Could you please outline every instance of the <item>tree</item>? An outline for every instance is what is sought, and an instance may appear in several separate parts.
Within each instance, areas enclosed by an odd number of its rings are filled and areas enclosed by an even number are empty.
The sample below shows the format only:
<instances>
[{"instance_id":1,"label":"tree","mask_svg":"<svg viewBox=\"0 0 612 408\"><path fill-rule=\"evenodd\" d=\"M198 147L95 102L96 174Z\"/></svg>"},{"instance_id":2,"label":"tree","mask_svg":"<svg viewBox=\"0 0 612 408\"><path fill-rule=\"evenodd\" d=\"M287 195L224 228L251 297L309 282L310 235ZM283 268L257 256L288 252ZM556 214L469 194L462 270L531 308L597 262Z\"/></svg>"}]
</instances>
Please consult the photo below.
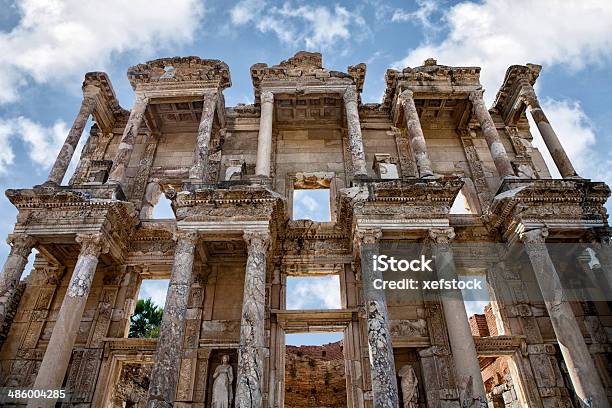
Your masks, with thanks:
<instances>
[{"instance_id":1,"label":"tree","mask_svg":"<svg viewBox=\"0 0 612 408\"><path fill-rule=\"evenodd\" d=\"M159 335L159 329L161 324L163 313L163 309L157 306L153 303L151 298L146 299L139 299L137 302L134 314L131 318L131 322L129 336L131 338L157 338Z\"/></svg>"}]
</instances>

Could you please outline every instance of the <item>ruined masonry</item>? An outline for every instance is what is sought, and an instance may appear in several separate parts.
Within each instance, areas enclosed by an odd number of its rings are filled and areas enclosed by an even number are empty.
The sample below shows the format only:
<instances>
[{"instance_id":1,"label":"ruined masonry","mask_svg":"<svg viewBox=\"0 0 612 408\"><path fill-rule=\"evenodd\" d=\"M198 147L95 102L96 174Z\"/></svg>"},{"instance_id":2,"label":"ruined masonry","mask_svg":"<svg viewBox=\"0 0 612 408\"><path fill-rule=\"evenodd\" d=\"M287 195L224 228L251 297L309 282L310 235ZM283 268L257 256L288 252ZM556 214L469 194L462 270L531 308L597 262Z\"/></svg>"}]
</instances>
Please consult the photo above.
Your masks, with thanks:
<instances>
[{"instance_id":1,"label":"ruined masonry","mask_svg":"<svg viewBox=\"0 0 612 408\"><path fill-rule=\"evenodd\" d=\"M9 241L11 249L0 278L0 386L16 389L66 389L65 407L211 407L214 370L222 364L233 373L231 406L255 408L288 406L285 333L343 331L342 364L332 366L328 383L345 393L347 408L607 407L612 391L610 363L612 316L605 302L528 301L520 275L510 267L513 248L522 245L543 293L560 280L544 243L561 241L588 243L595 252L610 240L605 204L611 190L603 183L579 177L532 89L542 67L530 64L509 67L491 109L485 106L478 67L449 67L429 58L423 66L387 71L382 103L365 103L360 99L367 67L360 63L340 72L324 69L320 53L301 52L275 66L258 63L250 67L255 103L227 108L222 91L231 86L229 67L223 61L188 57L164 58L131 67L127 74L136 96L130 112L119 105L107 74L98 71L85 74L82 105L46 182L33 188L9 190L5 194L19 212ZM497 326L485 336L473 336L461 299L412 302L390 300L371 285L375 275L361 273L360 249L363 245L392 242L435 243L439 277L452 276L466 261L486 275L493 301L488 313ZM287 276L339 275L342 307L336 310L286 310ZM141 281L148 279L170 279L159 339L127 338ZM330 194L331 222L292 220L293 195L302 189L326 189ZM497 254L453 253L448 245L463 242L504 243L507 250ZM534 132L541 134L563 179L552 178L539 151L531 144ZM66 170L90 116L94 120L74 175L65 181ZM175 220L152 220L153 209L163 195L171 200ZM5 406L55 407L55 400L6 401ZM465 197L468 214L448 213L458 193ZM31 249L38 250L31 275L20 282ZM529 129L527 110L538 127ZM511 296L500 302L502 291ZM344 378L340 387L334 375Z\"/></svg>"}]
</instances>

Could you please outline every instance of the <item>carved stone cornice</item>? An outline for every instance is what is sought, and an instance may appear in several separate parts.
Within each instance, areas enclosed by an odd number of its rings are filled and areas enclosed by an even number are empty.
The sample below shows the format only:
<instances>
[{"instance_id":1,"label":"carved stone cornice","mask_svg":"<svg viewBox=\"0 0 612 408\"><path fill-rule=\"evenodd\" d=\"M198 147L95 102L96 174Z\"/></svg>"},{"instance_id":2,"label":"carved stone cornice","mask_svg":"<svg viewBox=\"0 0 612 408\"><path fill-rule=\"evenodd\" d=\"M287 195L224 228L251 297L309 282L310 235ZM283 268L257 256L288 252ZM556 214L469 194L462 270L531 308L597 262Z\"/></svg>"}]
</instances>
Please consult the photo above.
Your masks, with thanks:
<instances>
[{"instance_id":1,"label":"carved stone cornice","mask_svg":"<svg viewBox=\"0 0 612 408\"><path fill-rule=\"evenodd\" d=\"M263 63L254 64L250 69L252 81L255 92L255 106L260 104L260 90L271 87L287 87L288 92L291 88L295 92L301 89L306 89L331 86L342 90L348 85L354 85L358 93L362 91L366 68L364 63L348 67L348 73L328 70L323 67L321 54L316 52L299 51L291 58L271 67Z\"/></svg>"},{"instance_id":2,"label":"carved stone cornice","mask_svg":"<svg viewBox=\"0 0 612 408\"><path fill-rule=\"evenodd\" d=\"M208 84L213 87L224 89L232 85L228 66L223 61L211 59L202 59L198 57L193 56L189 57L177 57L156 59L145 63L136 65L128 69L128 78L134 90L140 85L145 84L156 83L162 86L165 83L188 82L194 82L198 81L201 85Z\"/></svg>"},{"instance_id":3,"label":"carved stone cornice","mask_svg":"<svg viewBox=\"0 0 612 408\"><path fill-rule=\"evenodd\" d=\"M474 340L477 352L479 356L494 356L511 355L516 352L520 352L522 356L527 356L528 350L525 336L492 336L490 337L474 337Z\"/></svg>"},{"instance_id":4,"label":"carved stone cornice","mask_svg":"<svg viewBox=\"0 0 612 408\"><path fill-rule=\"evenodd\" d=\"M568 180L541 179L528 182L508 180L504 182L498 194L494 199L485 216L489 228L496 228L503 227L501 232L511 234L520 223L523 229L532 229L547 226L552 229L581 229L607 227L607 213L605 204L610 194L610 189L604 182L592 182L588 180Z\"/></svg>"},{"instance_id":5,"label":"carved stone cornice","mask_svg":"<svg viewBox=\"0 0 612 408\"><path fill-rule=\"evenodd\" d=\"M443 92L468 92L479 87L480 83L479 79L480 71L480 67L454 67L439 65L434 59L429 59L421 66L413 68L407 67L400 71L393 69L388 69L385 75L386 89L383 98L382 107L386 109L390 109L394 101L404 89L409 88L415 90L437 89Z\"/></svg>"},{"instance_id":6,"label":"carved stone cornice","mask_svg":"<svg viewBox=\"0 0 612 408\"><path fill-rule=\"evenodd\" d=\"M495 101L491 110L501 115L504 121L507 126L513 126L525 109L525 92L532 88L538 77L542 67L534 64L528 64L524 65L514 65L509 67L507 71L502 85L496 96Z\"/></svg>"}]
</instances>

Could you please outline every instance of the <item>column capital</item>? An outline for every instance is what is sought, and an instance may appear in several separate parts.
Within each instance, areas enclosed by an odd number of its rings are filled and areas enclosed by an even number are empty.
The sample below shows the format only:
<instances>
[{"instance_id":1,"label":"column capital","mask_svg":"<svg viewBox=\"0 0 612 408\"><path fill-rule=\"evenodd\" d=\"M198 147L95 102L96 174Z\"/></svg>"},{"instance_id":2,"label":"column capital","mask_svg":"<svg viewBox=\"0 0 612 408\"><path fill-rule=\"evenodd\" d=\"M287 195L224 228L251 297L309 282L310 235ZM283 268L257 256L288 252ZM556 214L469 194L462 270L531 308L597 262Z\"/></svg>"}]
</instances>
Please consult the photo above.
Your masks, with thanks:
<instances>
[{"instance_id":1,"label":"column capital","mask_svg":"<svg viewBox=\"0 0 612 408\"><path fill-rule=\"evenodd\" d=\"M262 91L260 95L260 100L261 104L266 103L273 103L274 99L274 95L273 92L269 91Z\"/></svg>"},{"instance_id":2,"label":"column capital","mask_svg":"<svg viewBox=\"0 0 612 408\"><path fill-rule=\"evenodd\" d=\"M248 251L266 252L270 244L271 240L271 234L267 231L257 231L247 230L243 232L243 237L248 247Z\"/></svg>"},{"instance_id":3,"label":"column capital","mask_svg":"<svg viewBox=\"0 0 612 408\"><path fill-rule=\"evenodd\" d=\"M345 104L348 103L353 102L357 103L358 97L357 99L357 94L356 87L354 86L347 86L344 93L343 94L343 99Z\"/></svg>"},{"instance_id":4,"label":"column capital","mask_svg":"<svg viewBox=\"0 0 612 408\"><path fill-rule=\"evenodd\" d=\"M533 109L541 107L536 93L532 86L527 84L528 85L524 85L521 89L521 96L525 102L529 107Z\"/></svg>"},{"instance_id":5,"label":"column capital","mask_svg":"<svg viewBox=\"0 0 612 408\"><path fill-rule=\"evenodd\" d=\"M198 239L198 234L196 231L178 230L174 232L173 236L173 240L178 242L179 241L185 242L194 245L197 243Z\"/></svg>"},{"instance_id":6,"label":"column capital","mask_svg":"<svg viewBox=\"0 0 612 408\"><path fill-rule=\"evenodd\" d=\"M476 89L478 90L471 91L468 96L469 100L473 102L476 101L482 101L484 102L483 96L484 92L484 89Z\"/></svg>"},{"instance_id":7,"label":"column capital","mask_svg":"<svg viewBox=\"0 0 612 408\"><path fill-rule=\"evenodd\" d=\"M432 228L428 230L428 237L433 243L438 244L450 244L453 239L454 239L456 235L452 226L447 228Z\"/></svg>"},{"instance_id":8,"label":"column capital","mask_svg":"<svg viewBox=\"0 0 612 408\"><path fill-rule=\"evenodd\" d=\"M538 228L534 229L520 233L520 237L521 241L525 244L544 244L547 236L548 236L548 228Z\"/></svg>"},{"instance_id":9,"label":"column capital","mask_svg":"<svg viewBox=\"0 0 612 408\"><path fill-rule=\"evenodd\" d=\"M355 235L355 239L359 241L359 243L366 244L375 244L379 242L380 238L382 238L383 233L381 228L365 228L356 230Z\"/></svg>"},{"instance_id":10,"label":"column capital","mask_svg":"<svg viewBox=\"0 0 612 408\"><path fill-rule=\"evenodd\" d=\"M143 92L136 92L135 95L135 104L148 104L150 101L150 97L149 97Z\"/></svg>"},{"instance_id":11,"label":"column capital","mask_svg":"<svg viewBox=\"0 0 612 408\"><path fill-rule=\"evenodd\" d=\"M398 98L399 100L402 105L406 103L409 100L413 99L414 93L413 91L409 89L405 89L399 94Z\"/></svg>"},{"instance_id":12,"label":"column capital","mask_svg":"<svg viewBox=\"0 0 612 408\"><path fill-rule=\"evenodd\" d=\"M92 234L77 234L75 241L80 244L81 248L79 256L86 255L92 256L97 258L100 254L109 252L109 244L106 238L102 233L96 233Z\"/></svg>"},{"instance_id":13,"label":"column capital","mask_svg":"<svg viewBox=\"0 0 612 408\"><path fill-rule=\"evenodd\" d=\"M36 242L35 238L29 235L25 234L13 234L8 235L6 242L11 246L11 252L25 252L29 253Z\"/></svg>"}]
</instances>

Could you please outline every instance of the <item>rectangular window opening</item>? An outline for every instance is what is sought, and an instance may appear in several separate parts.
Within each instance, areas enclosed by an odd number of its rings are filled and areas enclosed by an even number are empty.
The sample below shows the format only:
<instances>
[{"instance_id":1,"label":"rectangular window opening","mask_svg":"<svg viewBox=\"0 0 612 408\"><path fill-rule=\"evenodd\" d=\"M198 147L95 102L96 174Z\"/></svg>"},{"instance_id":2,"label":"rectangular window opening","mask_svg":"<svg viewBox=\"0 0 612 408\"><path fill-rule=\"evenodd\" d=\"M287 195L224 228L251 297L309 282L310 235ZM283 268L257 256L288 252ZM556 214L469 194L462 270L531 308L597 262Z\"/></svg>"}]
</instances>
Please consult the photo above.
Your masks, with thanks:
<instances>
[{"instance_id":1,"label":"rectangular window opening","mask_svg":"<svg viewBox=\"0 0 612 408\"><path fill-rule=\"evenodd\" d=\"M286 288L286 310L311 310L342 309L341 300L340 280L338 275L324 275L322 276L291 276L287 277Z\"/></svg>"},{"instance_id":2,"label":"rectangular window opening","mask_svg":"<svg viewBox=\"0 0 612 408\"><path fill-rule=\"evenodd\" d=\"M149 279L141 282L138 295L133 305L133 310L131 311L130 326L128 337L133 338L158 338L169 283L169 279L157 279L153 280Z\"/></svg>"},{"instance_id":3,"label":"rectangular window opening","mask_svg":"<svg viewBox=\"0 0 612 408\"><path fill-rule=\"evenodd\" d=\"M285 407L347 407L347 400L345 366L345 362L343 350L343 332L327 332L323 333L298 333L285 335Z\"/></svg>"},{"instance_id":4,"label":"rectangular window opening","mask_svg":"<svg viewBox=\"0 0 612 408\"><path fill-rule=\"evenodd\" d=\"M309 220L321 222L331 222L331 209L330 188L320 188L318 189L293 189L293 197L292 220Z\"/></svg>"}]
</instances>

